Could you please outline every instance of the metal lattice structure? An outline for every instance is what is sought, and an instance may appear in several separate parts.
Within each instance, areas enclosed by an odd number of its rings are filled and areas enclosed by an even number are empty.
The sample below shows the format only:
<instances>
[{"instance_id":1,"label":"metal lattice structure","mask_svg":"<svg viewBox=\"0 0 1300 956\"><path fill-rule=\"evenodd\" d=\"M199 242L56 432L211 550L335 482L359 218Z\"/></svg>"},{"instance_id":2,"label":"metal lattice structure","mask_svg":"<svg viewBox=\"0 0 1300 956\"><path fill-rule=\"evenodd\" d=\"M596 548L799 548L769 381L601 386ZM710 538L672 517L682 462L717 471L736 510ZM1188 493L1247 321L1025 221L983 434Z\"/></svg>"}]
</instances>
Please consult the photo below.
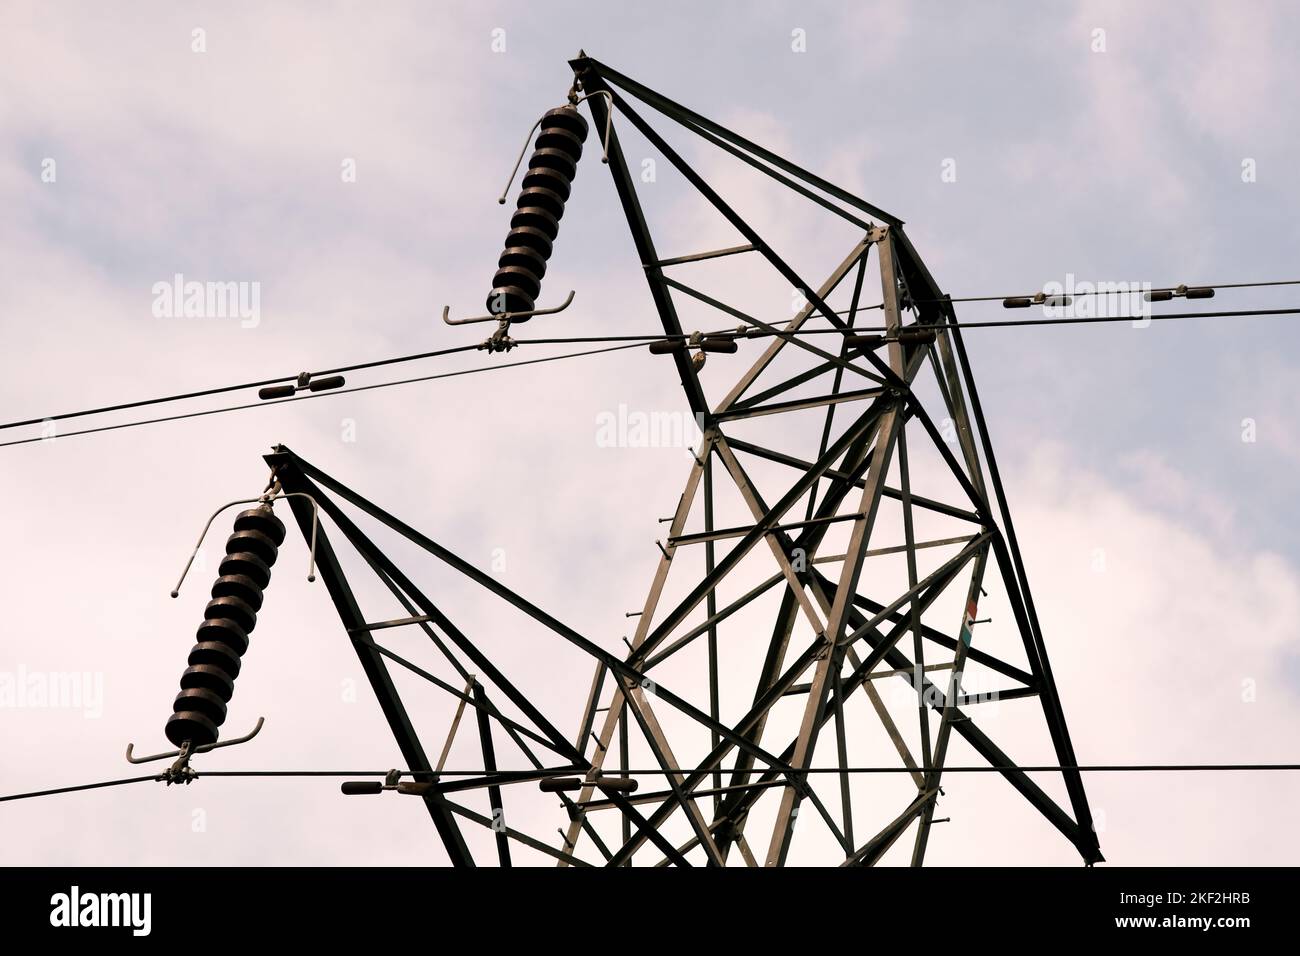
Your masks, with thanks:
<instances>
[{"instance_id":1,"label":"metal lattice structure","mask_svg":"<svg viewBox=\"0 0 1300 956\"><path fill-rule=\"evenodd\" d=\"M626 654L615 655L282 446L267 458L305 536L313 532L313 501L323 521L316 538L317 566L413 776L405 791L421 795L453 864L475 864L461 828L467 821L493 830L499 863L509 866L514 842L566 864L785 865L801 833L816 830L843 851L826 862L874 865L910 831L912 865L924 861L954 734L986 761L1091 864L1102 859L1042 635L956 314L907 238L898 219L584 55L570 62L598 130L609 128L608 163L690 411L704 430ZM596 674L572 690L586 700L580 725L567 735L345 514L340 501L359 509L591 657ZM637 111L646 106L862 230L860 239L818 287L807 283ZM628 123L746 240L743 246L666 260L659 257L616 131ZM1069 806L1058 805L978 724L981 696L964 693L961 674L974 665L1009 682L996 699L1037 697ZM475 711L483 773L445 778L426 752L387 669L389 662L412 670ZM672 266L742 253L757 255L808 302L791 320L771 325L671 277ZM707 401L691 340L676 311L680 295L703 303L740 326L730 341L758 341L761 353L718 401ZM889 806L875 799L865 814L853 796L881 779L850 773L855 734L868 730L889 740L914 795ZM541 839L504 825L504 789L533 780L556 794L564 813L561 838ZM331 532L341 534L411 615L394 621L367 622L331 541ZM995 585L1004 594L1027 666L1016 666L974 645L980 595ZM422 628L456 670L463 687L423 670L375 641L375 633L402 624ZM914 464L922 450L946 471L956 495L926 495L913 488ZM708 669L680 693L662 673L690 653ZM757 675L739 712L722 704L724 673ZM631 753L651 754L659 790L631 788ZM817 453L806 457L788 439L810 415L817 416ZM714 515L723 490L748 513L742 524L718 527ZM880 331L863 334L862 298L879 283ZM507 737L533 768L497 770L497 750ZM876 687L880 681L904 681L916 692L891 709ZM490 817L456 802L467 791L487 791ZM873 568L885 561L905 564L905 582L893 586ZM920 540L917 526L937 520L954 529L944 538ZM883 532L885 509L901 518L902 544ZM838 291L849 291L850 307L837 313L827 302ZM729 643L728 630L747 614L742 643ZM753 667L732 668L728 655L747 654ZM666 835L684 820L689 829L684 843ZM899 728L915 726L916 753ZM703 574L681 557L702 554ZM938 405L925 406L922 381ZM767 569L749 586L755 564Z\"/></svg>"}]
</instances>

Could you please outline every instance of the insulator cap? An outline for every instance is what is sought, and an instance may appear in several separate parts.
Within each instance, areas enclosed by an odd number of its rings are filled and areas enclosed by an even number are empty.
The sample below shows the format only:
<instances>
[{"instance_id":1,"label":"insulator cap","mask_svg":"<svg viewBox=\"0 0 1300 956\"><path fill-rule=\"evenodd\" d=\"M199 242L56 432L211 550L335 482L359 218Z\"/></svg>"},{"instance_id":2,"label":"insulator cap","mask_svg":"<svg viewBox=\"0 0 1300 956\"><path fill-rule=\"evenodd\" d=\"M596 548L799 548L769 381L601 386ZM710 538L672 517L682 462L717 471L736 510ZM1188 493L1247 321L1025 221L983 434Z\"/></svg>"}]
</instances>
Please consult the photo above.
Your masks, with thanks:
<instances>
[{"instance_id":1,"label":"insulator cap","mask_svg":"<svg viewBox=\"0 0 1300 956\"><path fill-rule=\"evenodd\" d=\"M173 713L167 720L165 727L165 734L170 742L179 748L188 740L195 746L199 746L217 742L219 732L217 725L202 714L191 711Z\"/></svg>"},{"instance_id":2,"label":"insulator cap","mask_svg":"<svg viewBox=\"0 0 1300 956\"><path fill-rule=\"evenodd\" d=\"M566 176L555 170L545 166L534 166L529 168L524 177L522 183L525 190L533 188L543 188L560 196L566 202L571 193L571 178Z\"/></svg>"},{"instance_id":3,"label":"insulator cap","mask_svg":"<svg viewBox=\"0 0 1300 956\"><path fill-rule=\"evenodd\" d=\"M193 712L201 714L218 727L224 722L226 715L226 703L216 694L203 688L183 689L175 698L173 708L175 713Z\"/></svg>"},{"instance_id":4,"label":"insulator cap","mask_svg":"<svg viewBox=\"0 0 1300 956\"><path fill-rule=\"evenodd\" d=\"M546 269L546 258L534 249L527 246L507 246L500 255L498 262L500 268L511 268L527 272L539 279L545 275Z\"/></svg>"},{"instance_id":5,"label":"insulator cap","mask_svg":"<svg viewBox=\"0 0 1300 956\"><path fill-rule=\"evenodd\" d=\"M265 564L268 569L274 564L278 554L278 550L272 539L261 532L250 530L236 532L228 537L225 548L227 554L252 554L256 556Z\"/></svg>"},{"instance_id":6,"label":"insulator cap","mask_svg":"<svg viewBox=\"0 0 1300 956\"><path fill-rule=\"evenodd\" d=\"M229 674L220 668L207 665L189 666L182 674L180 682L181 689L203 689L216 694L223 701L228 703L233 694L234 683Z\"/></svg>"},{"instance_id":7,"label":"insulator cap","mask_svg":"<svg viewBox=\"0 0 1300 956\"><path fill-rule=\"evenodd\" d=\"M434 791L437 785L432 782L399 782L396 787L398 793L402 794L424 796Z\"/></svg>"},{"instance_id":8,"label":"insulator cap","mask_svg":"<svg viewBox=\"0 0 1300 956\"><path fill-rule=\"evenodd\" d=\"M493 288L487 299L488 310L491 314L498 315L507 313L528 312L534 310L535 300L524 290L514 286L502 286ZM527 321L522 318L515 321Z\"/></svg>"},{"instance_id":9,"label":"insulator cap","mask_svg":"<svg viewBox=\"0 0 1300 956\"><path fill-rule=\"evenodd\" d=\"M509 233L507 239L507 248L528 248L535 252L545 260L549 259L553 246L551 239L542 230L527 226L516 226Z\"/></svg>"},{"instance_id":10,"label":"insulator cap","mask_svg":"<svg viewBox=\"0 0 1300 956\"><path fill-rule=\"evenodd\" d=\"M547 111L543 116L540 125L543 129L553 129L558 128L565 129L576 136L580 142L585 140L588 134L589 128L585 118L573 105L566 105Z\"/></svg>"},{"instance_id":11,"label":"insulator cap","mask_svg":"<svg viewBox=\"0 0 1300 956\"><path fill-rule=\"evenodd\" d=\"M847 345L852 348L859 348L874 349L879 347L884 344L885 340L883 335L877 334L861 334L857 335L848 335L845 340Z\"/></svg>"},{"instance_id":12,"label":"insulator cap","mask_svg":"<svg viewBox=\"0 0 1300 956\"><path fill-rule=\"evenodd\" d=\"M558 193L546 188L534 186L522 189L517 199L517 209L536 208L541 209L550 214L558 222L563 216L566 198Z\"/></svg>"},{"instance_id":13,"label":"insulator cap","mask_svg":"<svg viewBox=\"0 0 1300 956\"><path fill-rule=\"evenodd\" d=\"M238 676L241 666L240 656L226 643L214 641L201 641L192 647L186 662L192 666L201 666L218 668L224 671L232 680Z\"/></svg>"},{"instance_id":14,"label":"insulator cap","mask_svg":"<svg viewBox=\"0 0 1300 956\"><path fill-rule=\"evenodd\" d=\"M528 299L535 299L540 291L540 279L527 269L519 266L505 266L498 269L493 278L493 286L498 289L511 288L521 290Z\"/></svg>"},{"instance_id":15,"label":"insulator cap","mask_svg":"<svg viewBox=\"0 0 1300 956\"><path fill-rule=\"evenodd\" d=\"M238 598L227 596L212 599L205 607L204 614L206 620L221 619L230 621L242 628L245 633L250 633L256 625L256 612L247 604Z\"/></svg>"},{"instance_id":16,"label":"insulator cap","mask_svg":"<svg viewBox=\"0 0 1300 956\"><path fill-rule=\"evenodd\" d=\"M898 342L902 344L926 344L934 342L936 338L936 332L932 329L911 328L909 329L903 329L898 332L896 337Z\"/></svg>"},{"instance_id":17,"label":"insulator cap","mask_svg":"<svg viewBox=\"0 0 1300 956\"><path fill-rule=\"evenodd\" d=\"M269 507L262 506L241 512L236 516L233 527L234 531L252 530L260 532L270 538L276 547L280 546L284 542L286 535L286 529L283 523L273 512Z\"/></svg>"},{"instance_id":18,"label":"insulator cap","mask_svg":"<svg viewBox=\"0 0 1300 956\"><path fill-rule=\"evenodd\" d=\"M543 126L535 143L536 150L555 149L568 154L575 162L580 159L583 147L583 139L566 129L558 127L547 128Z\"/></svg>"},{"instance_id":19,"label":"insulator cap","mask_svg":"<svg viewBox=\"0 0 1300 956\"><path fill-rule=\"evenodd\" d=\"M707 352L734 353L738 352L738 346L735 340L727 337L709 337L705 336L700 343L700 348Z\"/></svg>"},{"instance_id":20,"label":"insulator cap","mask_svg":"<svg viewBox=\"0 0 1300 956\"><path fill-rule=\"evenodd\" d=\"M512 230L522 227L534 229L542 233L552 244L558 234L558 219L544 209L536 207L521 207L516 209L511 219L510 223Z\"/></svg>"},{"instance_id":21,"label":"insulator cap","mask_svg":"<svg viewBox=\"0 0 1300 956\"><path fill-rule=\"evenodd\" d=\"M537 149L532 155L529 162L528 174L548 172L565 181L569 189L576 175L577 166L571 155L561 149Z\"/></svg>"},{"instance_id":22,"label":"insulator cap","mask_svg":"<svg viewBox=\"0 0 1300 956\"><path fill-rule=\"evenodd\" d=\"M345 383L345 378L340 375L338 376L332 376L316 379L312 379L308 384L308 389L312 392L317 392L342 387Z\"/></svg>"},{"instance_id":23,"label":"insulator cap","mask_svg":"<svg viewBox=\"0 0 1300 956\"><path fill-rule=\"evenodd\" d=\"M244 575L227 575L219 577L214 583L211 592L212 597L235 597L247 604L254 612L260 611L263 601L263 592L252 579Z\"/></svg>"},{"instance_id":24,"label":"insulator cap","mask_svg":"<svg viewBox=\"0 0 1300 956\"><path fill-rule=\"evenodd\" d=\"M259 587L264 589L268 586L270 579L270 565L257 555L249 552L238 552L227 554L219 564L218 573L223 576L232 575L240 575L248 577Z\"/></svg>"},{"instance_id":25,"label":"insulator cap","mask_svg":"<svg viewBox=\"0 0 1300 956\"><path fill-rule=\"evenodd\" d=\"M201 643L220 643L226 645L240 658L247 651L249 640L246 629L234 621L226 618L207 619L197 628L196 638Z\"/></svg>"},{"instance_id":26,"label":"insulator cap","mask_svg":"<svg viewBox=\"0 0 1300 956\"><path fill-rule=\"evenodd\" d=\"M237 531L227 539L225 550L227 554L243 553L254 553L267 565L268 569L274 564L278 555L278 548L273 539L259 531L249 530Z\"/></svg>"}]
</instances>

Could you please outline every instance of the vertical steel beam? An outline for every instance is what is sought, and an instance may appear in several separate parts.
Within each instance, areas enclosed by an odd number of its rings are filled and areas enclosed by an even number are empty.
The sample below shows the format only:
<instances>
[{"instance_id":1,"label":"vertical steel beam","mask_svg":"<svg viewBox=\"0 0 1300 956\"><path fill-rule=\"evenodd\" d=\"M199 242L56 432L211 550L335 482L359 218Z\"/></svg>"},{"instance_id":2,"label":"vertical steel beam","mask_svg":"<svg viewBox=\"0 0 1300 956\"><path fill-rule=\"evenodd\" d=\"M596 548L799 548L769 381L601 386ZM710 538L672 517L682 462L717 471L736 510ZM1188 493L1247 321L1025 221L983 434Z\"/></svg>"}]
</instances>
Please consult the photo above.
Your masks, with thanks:
<instances>
[{"instance_id":1,"label":"vertical steel beam","mask_svg":"<svg viewBox=\"0 0 1300 956\"><path fill-rule=\"evenodd\" d=\"M474 699L478 704L476 711L481 750L485 771L490 775L495 773L497 769L491 723L482 686L475 680L472 691ZM505 828L505 814L500 785L488 785L490 815L495 836L500 867L512 867L508 835Z\"/></svg>"},{"instance_id":2,"label":"vertical steel beam","mask_svg":"<svg viewBox=\"0 0 1300 956\"><path fill-rule=\"evenodd\" d=\"M946 757L957 702L961 694L961 681L967 653L973 638L971 619L975 616L969 611L978 603L989 548L985 544L976 555L973 574L969 586L963 612L966 617L955 652L948 691L945 696L931 764L927 763L926 791L930 796L923 806L913 851L912 865L919 867L923 862L937 799L942 772Z\"/></svg>"},{"instance_id":3,"label":"vertical steel beam","mask_svg":"<svg viewBox=\"0 0 1300 956\"><path fill-rule=\"evenodd\" d=\"M910 475L905 427L899 434L899 468L908 579L908 588L915 588L918 580L913 513L910 489ZM931 742L929 716L919 680L914 680L923 766L931 766ZM923 627L919 602L911 602L909 612L913 635L913 660L916 668L915 675L922 675L925 669Z\"/></svg>"},{"instance_id":4,"label":"vertical steel beam","mask_svg":"<svg viewBox=\"0 0 1300 956\"><path fill-rule=\"evenodd\" d=\"M617 130L610 124L608 148L608 166L649 285L650 292L667 335L681 336L683 332L670 292L662 280L663 272L658 264L659 258L619 141ZM685 349L678 349L673 354L680 381L692 413L707 417L708 407L696 372ZM606 129L609 113L606 97L591 96L586 101L591 108L597 129ZM607 92L614 95L595 71L583 70L577 73L587 93Z\"/></svg>"},{"instance_id":5,"label":"vertical steel beam","mask_svg":"<svg viewBox=\"0 0 1300 956\"><path fill-rule=\"evenodd\" d=\"M855 326L870 246L866 246L858 258L856 275L850 305L847 326L850 330ZM828 405L819 447L818 455L824 454L829 441L837 405L833 403ZM815 482L810 490L806 513L806 518L811 519L814 513L819 484ZM831 394L839 394L843 379L843 367L835 367Z\"/></svg>"},{"instance_id":6,"label":"vertical steel beam","mask_svg":"<svg viewBox=\"0 0 1300 956\"><path fill-rule=\"evenodd\" d=\"M710 623L707 632L707 649L710 716L716 721L720 719L719 655L717 624ZM704 521L706 534L714 530L713 472L713 456L705 451L704 484ZM712 539L705 542L705 575L711 575L715 568L715 544ZM712 622L717 614L716 588L707 594L706 607L707 619ZM722 787L721 769L714 772L713 786L716 791ZM715 730L711 735L711 745L716 748L721 738ZM714 794L713 803L715 814L721 800L721 794Z\"/></svg>"},{"instance_id":7,"label":"vertical steel beam","mask_svg":"<svg viewBox=\"0 0 1300 956\"><path fill-rule=\"evenodd\" d=\"M828 648L818 664L807 699L803 719L792 762L798 769L806 769L812 760L830 687L828 679L832 664L838 661L838 650L844 641L853 597L859 581L901 421L897 396L879 419L874 441L874 451L841 568L840 582L833 599L824 635ZM893 334L901 327L898 305L896 272L888 230L882 228L876 236L886 328ZM789 848L800 795L795 787L787 786L782 792L766 863L768 867L784 865ZM906 381L906 365L902 346L895 338L888 345L890 367L900 380Z\"/></svg>"},{"instance_id":8,"label":"vertical steel beam","mask_svg":"<svg viewBox=\"0 0 1300 956\"><path fill-rule=\"evenodd\" d=\"M364 641L351 641L363 670L401 752L408 769L423 773L422 780L433 782L433 769L381 656ZM318 526L315 530L315 556L317 572L324 583L339 616L348 633L370 635L365 629L366 620L342 571L325 529ZM323 494L310 480L306 479L290 460L273 455L266 458L274 469L284 491L292 495L288 501L305 540L312 541L313 511L310 502L301 493L321 501ZM457 867L473 867L475 863L458 825L435 784L424 801L452 864Z\"/></svg>"},{"instance_id":9,"label":"vertical steel beam","mask_svg":"<svg viewBox=\"0 0 1300 956\"><path fill-rule=\"evenodd\" d=\"M617 680L598 740L598 748L591 761L595 770L601 769L616 729L620 734L622 758L626 763L628 746L627 735L628 727L625 709L626 698L621 689L621 680ZM637 619L637 626L633 641L631 658L635 658L645 640L671 566L675 548L670 542L660 558L649 594ZM685 487L669 527L669 539L680 534L689 516L705 472L705 465L712 452L707 441L701 451L703 458L694 458ZM580 821L573 821L565 835L567 844L574 847L579 835ZM578 802L584 803L591 799L595 788L589 783L584 783ZM625 818L624 846L631 842L630 828Z\"/></svg>"},{"instance_id":10,"label":"vertical steel beam","mask_svg":"<svg viewBox=\"0 0 1300 956\"><path fill-rule=\"evenodd\" d=\"M1029 587L987 427L960 331L955 326L952 331L954 345L961 365L974 419L980 433L990 480L1001 516L1006 538L1005 545L1000 548L999 561L1007 580L1008 595L1016 605L1022 599L1036 654L1030 657L1031 669L1039 681L1040 699L1061 766L1074 767L1078 764L1064 719ZM1062 773L1080 831L1079 849L1089 865L1102 860L1090 810L1079 771L1070 769ZM995 549L1002 540L995 539Z\"/></svg>"}]
</instances>

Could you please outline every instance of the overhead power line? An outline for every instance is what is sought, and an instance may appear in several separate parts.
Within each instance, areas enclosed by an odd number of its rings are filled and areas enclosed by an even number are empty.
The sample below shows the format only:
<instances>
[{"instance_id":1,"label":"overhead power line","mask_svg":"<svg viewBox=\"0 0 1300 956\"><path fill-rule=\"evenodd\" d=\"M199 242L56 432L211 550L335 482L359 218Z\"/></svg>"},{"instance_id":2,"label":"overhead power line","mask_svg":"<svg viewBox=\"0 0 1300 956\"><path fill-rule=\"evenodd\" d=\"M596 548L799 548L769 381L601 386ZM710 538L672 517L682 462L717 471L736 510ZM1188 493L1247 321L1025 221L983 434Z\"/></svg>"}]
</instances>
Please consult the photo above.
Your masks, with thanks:
<instances>
[{"instance_id":1,"label":"overhead power line","mask_svg":"<svg viewBox=\"0 0 1300 956\"><path fill-rule=\"evenodd\" d=\"M1300 308L1221 311L1205 311L1140 315L1100 316L1073 316L1038 319L1016 319L926 324L920 328L937 330L948 329L963 331L973 329L1044 326L1054 325L1181 320L1200 318L1228 318L1300 314ZM756 327L742 327L744 331L734 329L703 333L704 337L768 338L772 337L788 338L819 335L854 335L866 333L886 333L890 331L886 326L856 326L850 329L832 328L800 329L795 331L769 330ZM515 341L519 344L599 343L604 342L633 341L641 343L686 338L686 336L669 336L651 333L631 335L525 339Z\"/></svg>"},{"instance_id":2,"label":"overhead power line","mask_svg":"<svg viewBox=\"0 0 1300 956\"><path fill-rule=\"evenodd\" d=\"M1079 316L1057 317L1029 320L997 320L936 324L934 328L952 328L961 330L987 328L1047 326L1056 325L1179 320L1202 318L1224 318L1270 316L1300 314L1300 308L1267 309L1170 313L1142 315L1100 316ZM871 331L887 331L883 328Z\"/></svg>"},{"instance_id":3,"label":"overhead power line","mask_svg":"<svg viewBox=\"0 0 1300 956\"><path fill-rule=\"evenodd\" d=\"M146 775L136 777L64 787L31 792L0 796L0 802L2 802L81 791L106 788L147 781L158 780L158 775Z\"/></svg>"},{"instance_id":4,"label":"overhead power line","mask_svg":"<svg viewBox=\"0 0 1300 956\"><path fill-rule=\"evenodd\" d=\"M0 430L99 414L203 397L295 381L299 376L291 375L232 385L222 386L155 398L104 406L75 412L64 413L0 425ZM401 356L331 369L321 370L313 375L326 375L373 368L423 359L443 356L480 349L480 345L467 345L447 349Z\"/></svg>"},{"instance_id":5,"label":"overhead power line","mask_svg":"<svg viewBox=\"0 0 1300 956\"><path fill-rule=\"evenodd\" d=\"M339 394L344 394L585 356L671 340L687 341L689 335L643 334L557 337L513 340L515 345L592 344L625 343L613 348L597 349L353 387L297 395L273 401L261 401L66 432L56 437L63 438L188 419ZM1202 318L1236 318L1300 314L1300 308L1287 308L1108 316L1072 316L1037 319L1016 319L930 324L924 328L960 330L1130 322L1184 320ZM15 428L161 404L294 381L298 376L285 376L252 382L230 385L0 424L0 431ZM704 334L709 338L789 338L820 335L889 333L888 327L823 328L788 331L747 326ZM482 345L467 345L453 348L396 357L322 370L313 375L328 375L480 350ZM1 448L47 441L46 435L0 443Z\"/></svg>"},{"instance_id":6,"label":"overhead power line","mask_svg":"<svg viewBox=\"0 0 1300 956\"><path fill-rule=\"evenodd\" d=\"M61 433L57 435L59 439L160 423L201 417L246 409L270 407L288 403L345 394L375 390L394 386L474 374L600 354L640 346L640 342L629 344L485 366L329 391L307 393L275 401L261 401L116 424ZM1 448L52 440L43 435L0 443ZM45 422L44 418L27 424ZM75 417L70 414L62 417Z\"/></svg>"},{"instance_id":7,"label":"overhead power line","mask_svg":"<svg viewBox=\"0 0 1300 956\"><path fill-rule=\"evenodd\" d=\"M1084 772L1218 772L1241 771L1300 771L1300 763L1257 763L1223 764L1202 763L1198 764L1104 764L1071 766L1055 765L1033 765L1010 768L990 765L937 767L879 766L841 768L835 767L803 768L788 768L793 774L846 773L868 774L885 773L999 773L1012 769L1028 772L1059 772L1069 770ZM354 776L384 776L392 771L221 771L199 772L198 777L227 776L233 777ZM416 771L404 770L398 772L404 776L454 776L469 777L536 773L535 767L520 771L475 769L466 770ZM619 775L684 775L697 772L696 768L660 768L620 770Z\"/></svg>"},{"instance_id":8,"label":"overhead power line","mask_svg":"<svg viewBox=\"0 0 1300 956\"><path fill-rule=\"evenodd\" d=\"M1023 772L1055 772L1070 771L1104 773L1129 772L1239 772L1300 771L1300 764L1261 763L1257 764L1128 764L1064 766L1056 765L1005 767L992 766L894 767L807 768L791 771L798 774L815 774L944 773L1000 773L1012 769ZM197 772L196 780L208 777L248 778L384 777L393 771L232 770ZM163 781L163 775L157 774L0 796L3 802L105 788L147 781ZM535 767L523 771L485 770L398 771L400 776L473 777L505 776L513 773L534 774ZM624 775L683 775L698 772L693 768L655 768L621 771Z\"/></svg>"},{"instance_id":9,"label":"overhead power line","mask_svg":"<svg viewBox=\"0 0 1300 956\"><path fill-rule=\"evenodd\" d=\"M1185 287L1207 289L1254 288L1300 285L1300 280L1269 280L1265 281L1234 283L1217 283L1185 284ZM1109 289L1095 289L1083 291L1071 291L1072 296L1117 295L1131 294L1135 292L1172 292L1178 290L1181 286L1165 286L1148 289L1138 289L1119 292ZM1004 301L1008 299L1020 297L1020 294L1003 295L952 297L945 299L932 299L916 300L920 302L933 303L948 301L955 303L969 303L993 301Z\"/></svg>"},{"instance_id":10,"label":"overhead power line","mask_svg":"<svg viewBox=\"0 0 1300 956\"><path fill-rule=\"evenodd\" d=\"M1 430L205 397L232 392L294 382L299 376L295 374L192 391L0 424ZM319 370L311 374L316 377L369 369L472 351L482 350L482 344L471 344ZM673 337L659 333L610 337L564 337L543 339L515 340L519 344L540 344L648 340L665 340ZM1300 285L1300 280L1267 280L1254 282L1202 284L1191 288L1210 289L1249 288ZM1018 296L968 296L915 300L919 303L1004 301ZM962 328L1001 327L1038 324L1064 324L1060 322L1042 322L1024 320L999 323L961 323ZM1280 311L1244 311L1235 313L1221 313L1209 312L1180 315L1169 314L1165 318L1201 316L1206 317L1234 315L1286 314ZM1108 290L1073 291L1072 296L1105 295L1115 294ZM1174 291L1187 286L1156 287L1146 291L1159 292ZM856 312L879 310L882 305L858 305ZM823 334L839 330L803 330L798 334ZM836 315L845 315L854 309L837 310ZM1112 321L1125 321L1125 317L1117 317ZM875 330L858 328L858 332Z\"/></svg>"}]
</instances>

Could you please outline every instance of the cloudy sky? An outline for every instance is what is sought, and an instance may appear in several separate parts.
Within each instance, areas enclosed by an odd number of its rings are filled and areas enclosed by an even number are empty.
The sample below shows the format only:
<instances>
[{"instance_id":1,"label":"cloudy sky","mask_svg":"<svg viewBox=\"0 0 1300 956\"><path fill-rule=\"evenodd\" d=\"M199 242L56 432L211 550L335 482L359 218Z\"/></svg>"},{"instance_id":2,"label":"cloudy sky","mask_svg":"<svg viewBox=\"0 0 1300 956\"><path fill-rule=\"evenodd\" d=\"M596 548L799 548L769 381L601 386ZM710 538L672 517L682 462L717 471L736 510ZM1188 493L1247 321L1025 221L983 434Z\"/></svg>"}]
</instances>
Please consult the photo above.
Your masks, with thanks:
<instances>
[{"instance_id":1,"label":"cloudy sky","mask_svg":"<svg viewBox=\"0 0 1300 956\"><path fill-rule=\"evenodd\" d=\"M3 422L477 342L485 328L448 329L438 316L481 312L509 215L495 202L530 123L563 100L579 48L898 215L941 286L954 296L1028 294L1051 282L1224 283L1294 278L1300 192L1292 170L1300 141L1286 117L1300 69L1293 55L1300 14L1284 4L692 4L667 2L610 12L579 4L138 3L9 3L0 10L0 301ZM62 424L54 439L0 448L0 492L6 505L0 676L88 674L94 706L0 705L0 790L7 793L129 776L125 744L157 750L212 567L167 597L203 522L217 505L261 491L268 447L282 442L615 652L642 602L689 462L680 448L606 447L596 439L601 415L684 409L673 369L640 349L90 435L66 432L147 416L120 414ZM1300 554L1294 481L1300 446L1293 408L1300 339L1284 317L970 332L967 338L1075 746L1082 763L1291 762L1300 707ZM343 800L334 781L207 779L181 792L154 783L5 804L0 826L11 863L440 863L446 858L420 805L400 797ZM283 550L225 728L228 737L267 717L258 741L206 758L208 769L385 769L402 763L321 584L306 583L307 550L294 538ZM1095 774L1086 781L1107 860L1121 864L1268 864L1294 861L1300 838L1285 817L1300 788L1288 774ZM612 186L589 141L542 297L578 293L565 315L533 321L528 336L653 332L658 323ZM576 727L590 664L390 536L378 539L566 730ZM1078 854L997 776L948 778L930 863L1074 864ZM682 135L672 140L816 284L841 260L856 237ZM661 160L640 195L664 256L735 243L736 237ZM258 284L256 319L156 316L153 287L174 277ZM774 317L789 316L791 291L753 262L719 270L715 287ZM1003 703L989 728L1022 762L1049 761L1036 708ZM477 353L348 376L356 386L563 352L536 345L500 358ZM435 754L455 708L404 674L397 678ZM1293 308L1297 293L1285 288L1220 291L1215 307ZM716 401L758 351L748 342L739 356L714 356L702 378ZM511 820L544 837L564 821L532 791ZM371 620L399 615L351 560ZM416 633L400 633L392 647L434 661ZM1004 318L998 303L970 303L961 318ZM630 162L656 158L643 140L624 132ZM449 767L476 765L468 739L453 747ZM240 393L185 405L193 410L255 400ZM762 650L731 648L739 675ZM1 441L41 436L40 427L0 431ZM979 760L954 744L953 764Z\"/></svg>"}]
</instances>

